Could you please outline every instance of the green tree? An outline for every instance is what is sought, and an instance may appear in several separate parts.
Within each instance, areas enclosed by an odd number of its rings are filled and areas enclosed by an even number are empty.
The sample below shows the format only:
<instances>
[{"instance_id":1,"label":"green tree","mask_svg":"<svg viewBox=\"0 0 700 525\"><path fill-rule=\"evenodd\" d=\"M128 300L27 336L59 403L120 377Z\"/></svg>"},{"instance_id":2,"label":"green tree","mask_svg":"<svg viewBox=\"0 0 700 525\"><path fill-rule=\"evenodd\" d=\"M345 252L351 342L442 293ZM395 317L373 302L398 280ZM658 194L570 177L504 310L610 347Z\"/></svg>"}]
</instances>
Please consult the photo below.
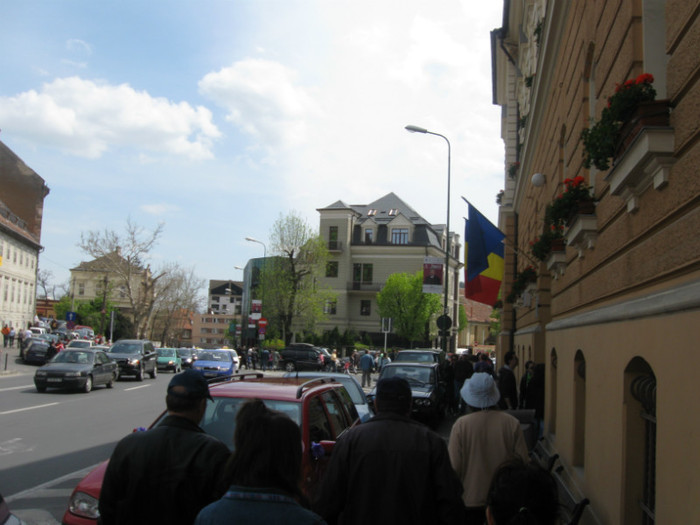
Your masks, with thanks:
<instances>
[{"instance_id":1,"label":"green tree","mask_svg":"<svg viewBox=\"0 0 700 525\"><path fill-rule=\"evenodd\" d=\"M263 310L269 324L274 324L287 345L291 340L293 332L314 331L316 323L325 317L324 308L326 302L334 299L334 294L328 290L319 289L318 280L325 269L329 254L322 238L294 211L285 216L280 215L274 224L270 235L271 249L274 257L267 258L262 268L260 289L263 297Z\"/></svg>"},{"instance_id":2,"label":"green tree","mask_svg":"<svg viewBox=\"0 0 700 525\"><path fill-rule=\"evenodd\" d=\"M422 291L423 280L421 271L414 274L404 273L398 273L390 275L381 291L377 295L378 310L381 317L388 317L393 319L393 330L397 335L406 339L411 343L424 338L427 323L431 316L441 310L439 295L433 294L427 294Z\"/></svg>"},{"instance_id":3,"label":"green tree","mask_svg":"<svg viewBox=\"0 0 700 525\"><path fill-rule=\"evenodd\" d=\"M468 320L464 306L460 304L459 308L458 309L458 318L459 320L458 331L461 332L465 329L466 329L468 324Z\"/></svg>"}]
</instances>

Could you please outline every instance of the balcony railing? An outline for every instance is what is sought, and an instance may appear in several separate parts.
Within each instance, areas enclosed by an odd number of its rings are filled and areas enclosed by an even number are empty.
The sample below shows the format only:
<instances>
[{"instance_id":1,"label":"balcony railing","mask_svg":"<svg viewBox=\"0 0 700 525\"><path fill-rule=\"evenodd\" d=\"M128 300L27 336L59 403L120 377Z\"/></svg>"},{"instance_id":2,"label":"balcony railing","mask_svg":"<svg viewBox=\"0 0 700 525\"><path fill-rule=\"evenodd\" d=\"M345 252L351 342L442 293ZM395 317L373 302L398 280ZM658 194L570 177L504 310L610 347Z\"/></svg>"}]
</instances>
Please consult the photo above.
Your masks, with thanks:
<instances>
[{"instance_id":1,"label":"balcony railing","mask_svg":"<svg viewBox=\"0 0 700 525\"><path fill-rule=\"evenodd\" d=\"M342 252L342 241L332 240L327 242L327 249L332 252Z\"/></svg>"},{"instance_id":2,"label":"balcony railing","mask_svg":"<svg viewBox=\"0 0 700 525\"><path fill-rule=\"evenodd\" d=\"M357 291L376 292L381 290L384 284L383 282L371 282L353 281L347 283L347 290L352 291Z\"/></svg>"}]
</instances>

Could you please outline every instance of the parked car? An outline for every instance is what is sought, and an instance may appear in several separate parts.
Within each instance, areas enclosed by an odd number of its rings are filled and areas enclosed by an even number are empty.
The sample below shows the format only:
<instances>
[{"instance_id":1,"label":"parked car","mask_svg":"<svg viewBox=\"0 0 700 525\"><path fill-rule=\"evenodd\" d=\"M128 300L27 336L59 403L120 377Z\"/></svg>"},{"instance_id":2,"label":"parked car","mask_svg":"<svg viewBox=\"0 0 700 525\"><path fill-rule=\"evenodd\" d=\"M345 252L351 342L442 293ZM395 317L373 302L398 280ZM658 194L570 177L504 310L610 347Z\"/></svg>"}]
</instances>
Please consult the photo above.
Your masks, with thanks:
<instances>
[{"instance_id":1,"label":"parked car","mask_svg":"<svg viewBox=\"0 0 700 525\"><path fill-rule=\"evenodd\" d=\"M411 350L400 350L395 356L394 362L416 362L435 363L444 364L445 358L442 351L433 349L413 349Z\"/></svg>"},{"instance_id":2,"label":"parked car","mask_svg":"<svg viewBox=\"0 0 700 525\"><path fill-rule=\"evenodd\" d=\"M47 353L50 345L48 340L39 339L31 338L28 344L22 351L20 348L20 356L26 364L38 364L43 365L47 360Z\"/></svg>"},{"instance_id":3,"label":"parked car","mask_svg":"<svg viewBox=\"0 0 700 525\"><path fill-rule=\"evenodd\" d=\"M361 385L356 378L348 374L328 372L300 371L302 372L286 372L282 377L309 378L328 378L341 383L348 392L358 412L361 422L365 422L374 416L374 409L370 406L366 395Z\"/></svg>"},{"instance_id":4,"label":"parked car","mask_svg":"<svg viewBox=\"0 0 700 525\"><path fill-rule=\"evenodd\" d=\"M325 360L321 357L322 353L321 349L310 344L306 343L292 343L280 352L280 359L283 369L289 372L297 370L315 370L319 371L323 370Z\"/></svg>"},{"instance_id":5,"label":"parked car","mask_svg":"<svg viewBox=\"0 0 700 525\"><path fill-rule=\"evenodd\" d=\"M73 339L66 345L66 349L71 348L90 348L94 346L94 342L92 340L80 339Z\"/></svg>"},{"instance_id":6,"label":"parked car","mask_svg":"<svg viewBox=\"0 0 700 525\"><path fill-rule=\"evenodd\" d=\"M393 377L401 377L407 380L411 388L413 401L412 406L412 415L417 419L424 420L436 427L444 416L447 407L446 386L440 372L440 365L435 363L394 362L383 367L378 380ZM374 399L376 395L376 385L367 396L370 403L374 408Z\"/></svg>"},{"instance_id":7,"label":"parked car","mask_svg":"<svg viewBox=\"0 0 700 525\"><path fill-rule=\"evenodd\" d=\"M308 498L312 499L330 458L336 441L347 429L359 423L359 417L349 394L340 383L324 378L312 379L263 377L263 373L247 373L234 376L231 380L213 385L209 389L214 402L207 403L207 409L200 426L232 448L236 414L241 404L252 397L262 399L269 408L285 413L301 427L303 446L302 469L302 489ZM69 507L64 514L62 521L63 525L96 525L99 516L98 499L107 464L106 460L88 474L75 488L69 500ZM165 416L164 412L149 428L156 427Z\"/></svg>"},{"instance_id":8,"label":"parked car","mask_svg":"<svg viewBox=\"0 0 700 525\"><path fill-rule=\"evenodd\" d=\"M195 350L191 348L177 348L176 351L181 360L182 368L191 368L193 363L197 360L197 354Z\"/></svg>"},{"instance_id":9,"label":"parked car","mask_svg":"<svg viewBox=\"0 0 700 525\"><path fill-rule=\"evenodd\" d=\"M153 380L157 377L157 355L152 343L148 340L128 339L121 339L114 343L108 352L108 356L116 361L119 367L119 377L128 376L135 376L136 380L142 381L147 372Z\"/></svg>"},{"instance_id":10,"label":"parked car","mask_svg":"<svg viewBox=\"0 0 700 525\"><path fill-rule=\"evenodd\" d=\"M108 388L112 388L119 375L118 365L104 351L89 349L66 349L57 354L52 360L38 369L35 373L34 380L35 386L38 392L45 392L47 388L78 389L86 393L90 392L95 386L104 384Z\"/></svg>"},{"instance_id":11,"label":"parked car","mask_svg":"<svg viewBox=\"0 0 700 525\"><path fill-rule=\"evenodd\" d=\"M215 378L220 379L232 376L236 370L236 366L231 353L227 350L206 350L198 352L198 357L191 369L200 371L206 379L211 379Z\"/></svg>"},{"instance_id":12,"label":"parked car","mask_svg":"<svg viewBox=\"0 0 700 525\"><path fill-rule=\"evenodd\" d=\"M174 348L159 348L157 351L157 366L158 370L174 371L172 373L178 373L182 371L182 363L181 359Z\"/></svg>"}]
</instances>

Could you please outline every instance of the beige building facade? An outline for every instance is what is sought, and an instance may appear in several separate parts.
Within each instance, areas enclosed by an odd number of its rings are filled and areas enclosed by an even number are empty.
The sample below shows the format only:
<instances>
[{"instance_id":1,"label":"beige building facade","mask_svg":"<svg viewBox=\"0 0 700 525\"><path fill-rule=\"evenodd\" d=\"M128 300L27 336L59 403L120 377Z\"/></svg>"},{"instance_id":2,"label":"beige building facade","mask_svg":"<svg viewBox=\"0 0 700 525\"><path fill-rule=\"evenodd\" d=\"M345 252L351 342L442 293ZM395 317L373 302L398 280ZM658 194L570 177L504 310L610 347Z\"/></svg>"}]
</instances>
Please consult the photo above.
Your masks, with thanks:
<instances>
[{"instance_id":1,"label":"beige building facade","mask_svg":"<svg viewBox=\"0 0 700 525\"><path fill-rule=\"evenodd\" d=\"M414 210L392 192L383 197L369 204L351 205L338 201L325 208L318 209L320 216L320 234L326 242L331 256L325 277L321 279L321 286L332 290L336 297L336 301L326 306L327 319L318 325L321 330L330 330L337 327L341 334L346 330L355 330L358 334L367 333L374 340L383 341L376 296L392 273L415 273L422 270L425 256L445 260L446 230L445 225L431 225ZM459 236L452 232L450 241L449 288L448 312L453 321L453 329L457 324L457 314L459 287L459 263L460 243ZM450 338L450 348L457 348L454 329ZM440 294L442 303L445 294ZM434 346L440 347L436 339Z\"/></svg>"},{"instance_id":2,"label":"beige building facade","mask_svg":"<svg viewBox=\"0 0 700 525\"><path fill-rule=\"evenodd\" d=\"M700 456L694 437L700 435L700 419L681 407L698 396L693 389L700 369L700 353L696 350L700 310L700 190L698 175L700 160L700 1L633 0L593 1L505 0L503 27L493 32L494 101L502 107L502 135L506 148L505 183L498 226L507 234L506 272L501 295L507 296L518 272L533 264L539 277L525 299L504 305L498 355L513 348L522 362L529 359L546 364L545 446L559 456L563 479L575 495L591 499L581 523L634 524L700 523L698 467ZM585 168L581 132L599 120L617 86L644 73L653 74L657 99L668 99L668 122L640 123L627 144L619 143L608 169ZM543 233L545 208L563 192L566 178L583 177L597 203L591 212L571 218L564 231L568 246L542 262L532 259L529 243Z\"/></svg>"}]
</instances>

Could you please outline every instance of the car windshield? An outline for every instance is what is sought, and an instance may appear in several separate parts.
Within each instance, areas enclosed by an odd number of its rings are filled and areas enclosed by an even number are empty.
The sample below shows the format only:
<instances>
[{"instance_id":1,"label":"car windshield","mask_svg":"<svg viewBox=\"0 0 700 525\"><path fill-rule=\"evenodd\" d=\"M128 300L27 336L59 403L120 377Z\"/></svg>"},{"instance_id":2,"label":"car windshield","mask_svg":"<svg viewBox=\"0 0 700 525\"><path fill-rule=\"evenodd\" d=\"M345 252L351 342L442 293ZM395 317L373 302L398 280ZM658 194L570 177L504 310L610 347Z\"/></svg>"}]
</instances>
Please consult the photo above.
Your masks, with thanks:
<instances>
[{"instance_id":1,"label":"car windshield","mask_svg":"<svg viewBox=\"0 0 700 525\"><path fill-rule=\"evenodd\" d=\"M237 411L248 398L214 397L212 402L207 403L206 412L200 425L207 433L216 437L226 444L229 448L233 449L233 436L235 431L235 427ZM301 426L301 404L295 402L263 399L263 401L268 408L284 413Z\"/></svg>"},{"instance_id":2,"label":"car windshield","mask_svg":"<svg viewBox=\"0 0 700 525\"><path fill-rule=\"evenodd\" d=\"M158 349L157 352L158 356L163 357L176 357L176 353L175 350L171 349Z\"/></svg>"},{"instance_id":3,"label":"car windshield","mask_svg":"<svg viewBox=\"0 0 700 525\"><path fill-rule=\"evenodd\" d=\"M141 347L141 343L117 343L111 347L110 353L131 354L135 354L140 353Z\"/></svg>"},{"instance_id":4,"label":"car windshield","mask_svg":"<svg viewBox=\"0 0 700 525\"><path fill-rule=\"evenodd\" d=\"M90 342L88 341L80 341L74 340L69 343L69 346L74 347L81 348L85 348L90 347Z\"/></svg>"},{"instance_id":5,"label":"car windshield","mask_svg":"<svg viewBox=\"0 0 700 525\"><path fill-rule=\"evenodd\" d=\"M382 372L382 378L397 377L401 377L405 379L410 383L414 383L418 382L424 384L432 382L432 369L420 367L410 367L402 366L400 367L386 367Z\"/></svg>"},{"instance_id":6,"label":"car windshield","mask_svg":"<svg viewBox=\"0 0 700 525\"><path fill-rule=\"evenodd\" d=\"M55 356L51 362L56 363L89 364L93 363L94 358L94 354L91 352L78 351L64 350Z\"/></svg>"},{"instance_id":7,"label":"car windshield","mask_svg":"<svg viewBox=\"0 0 700 525\"><path fill-rule=\"evenodd\" d=\"M232 360L231 354L229 352L225 352L203 352L200 354L198 359L202 361L212 361L231 362Z\"/></svg>"},{"instance_id":8,"label":"car windshield","mask_svg":"<svg viewBox=\"0 0 700 525\"><path fill-rule=\"evenodd\" d=\"M178 349L177 351L177 355L181 357L191 357L193 354L192 350L188 349Z\"/></svg>"}]
</instances>

